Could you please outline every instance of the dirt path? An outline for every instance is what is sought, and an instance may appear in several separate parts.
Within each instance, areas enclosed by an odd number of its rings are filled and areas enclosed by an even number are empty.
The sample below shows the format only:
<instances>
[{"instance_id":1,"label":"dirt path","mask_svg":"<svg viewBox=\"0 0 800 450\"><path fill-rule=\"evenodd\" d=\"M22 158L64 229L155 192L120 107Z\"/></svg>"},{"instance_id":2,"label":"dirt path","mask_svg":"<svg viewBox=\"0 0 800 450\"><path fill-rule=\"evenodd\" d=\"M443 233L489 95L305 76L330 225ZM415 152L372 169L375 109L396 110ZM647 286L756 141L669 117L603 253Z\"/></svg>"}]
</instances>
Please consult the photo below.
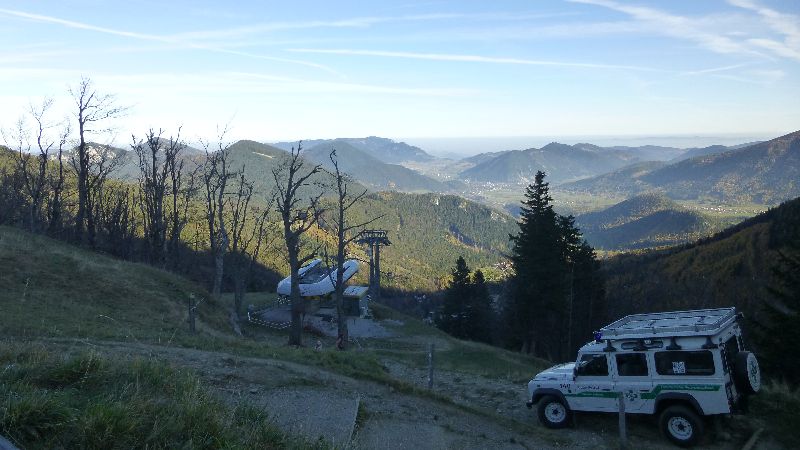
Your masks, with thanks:
<instances>
[{"instance_id":1,"label":"dirt path","mask_svg":"<svg viewBox=\"0 0 800 450\"><path fill-rule=\"evenodd\" d=\"M524 407L524 385L441 370L436 373L436 390L464 407L449 405L437 400L400 393L389 387L372 382L353 379L311 366L271 359L244 357L226 353L135 343L92 341L91 349L117 357L153 357L170 361L175 365L192 369L229 402L245 401L262 407L281 428L314 440L322 439L339 448L370 449L449 449L616 448L616 418L600 415L578 415L578 426L568 430L548 430L538 424L534 412ZM648 421L632 420L630 441L632 448L671 449ZM387 359L383 362L395 378L422 386L426 378L425 372ZM715 444L705 443L704 448L725 449L740 446L739 437L731 441L719 441ZM85 344L61 342L64 347L83 349ZM358 413L358 425L353 426Z\"/></svg>"},{"instance_id":2,"label":"dirt path","mask_svg":"<svg viewBox=\"0 0 800 450\"><path fill-rule=\"evenodd\" d=\"M544 429L538 422L535 409L527 409L524 405L526 398L526 384L451 371L437 370L434 376L436 391L445 394L456 402L471 407L494 412L498 415L534 429ZM616 448L618 439L618 417L614 414L588 413L577 413L575 417L575 427L557 433L569 435L574 446L580 447L589 446L596 448L609 447ZM661 436L655 420L648 416L627 415L630 448L676 449ZM713 429L708 430L706 438L702 444L703 449L739 449L750 436L750 430L741 424L742 418L725 419L721 424L719 432L715 433ZM385 359L381 363L387 367L393 377L421 387L427 386L427 371L405 365L393 360Z\"/></svg>"}]
</instances>

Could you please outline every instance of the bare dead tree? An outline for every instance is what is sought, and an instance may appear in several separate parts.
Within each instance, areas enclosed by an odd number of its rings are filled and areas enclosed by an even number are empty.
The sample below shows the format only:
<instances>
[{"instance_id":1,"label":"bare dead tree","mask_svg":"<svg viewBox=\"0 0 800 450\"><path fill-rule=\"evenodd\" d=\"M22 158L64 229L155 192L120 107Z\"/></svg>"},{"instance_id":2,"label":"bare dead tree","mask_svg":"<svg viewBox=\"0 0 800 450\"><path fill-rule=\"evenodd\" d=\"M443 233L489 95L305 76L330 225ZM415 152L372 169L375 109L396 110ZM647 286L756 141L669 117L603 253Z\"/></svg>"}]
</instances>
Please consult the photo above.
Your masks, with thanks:
<instances>
[{"instance_id":1,"label":"bare dead tree","mask_svg":"<svg viewBox=\"0 0 800 450\"><path fill-rule=\"evenodd\" d=\"M174 154L166 160L170 181L171 199L172 201L168 219L169 227L168 237L169 241L167 255L168 263L173 269L177 268L179 259L178 255L181 233L190 220L189 211L190 201L197 191L196 179L201 166L197 165L191 170L184 172L184 158L179 157L179 152L185 149L185 144L179 150L173 147L174 143L179 141L179 138L174 141L170 140L169 147L169 152ZM178 138L180 133L179 128Z\"/></svg>"},{"instance_id":2,"label":"bare dead tree","mask_svg":"<svg viewBox=\"0 0 800 450\"><path fill-rule=\"evenodd\" d=\"M272 200L268 201L265 208L251 207L251 200L254 193L254 184L246 179L244 166L239 173L237 187L231 207L231 220L230 225L232 262L230 272L234 287L234 309L239 319L246 292L246 288L255 262L258 258L263 246L269 246L271 242L267 235L268 217L272 204Z\"/></svg>"},{"instance_id":3,"label":"bare dead tree","mask_svg":"<svg viewBox=\"0 0 800 450\"><path fill-rule=\"evenodd\" d=\"M159 128L158 133L151 128L148 132L144 141L137 139L133 134L131 147L138 157L139 172L138 181L139 185L138 196L138 202L142 215L143 232L147 246L147 251L149 263L161 266L164 262L164 246L166 242L166 229L164 209L164 199L166 192L167 168L161 136L163 131Z\"/></svg>"},{"instance_id":4,"label":"bare dead tree","mask_svg":"<svg viewBox=\"0 0 800 450\"><path fill-rule=\"evenodd\" d=\"M26 205L27 201L24 193L25 185L19 161L23 146L30 146L23 120L21 119L11 134L3 130L3 138L7 143L10 139L17 142L12 145L18 149L13 151L11 147L0 147L0 151L8 152L12 163L9 168L0 164L0 224L11 224L18 225L25 221L19 215Z\"/></svg>"},{"instance_id":5,"label":"bare dead tree","mask_svg":"<svg viewBox=\"0 0 800 450\"><path fill-rule=\"evenodd\" d=\"M106 183L110 175L122 162L122 155L118 150L106 145L92 147L88 159L89 163L86 179L86 225L83 242L95 249L100 210L104 200ZM72 162L75 169L75 161L73 157Z\"/></svg>"},{"instance_id":6,"label":"bare dead tree","mask_svg":"<svg viewBox=\"0 0 800 450\"><path fill-rule=\"evenodd\" d=\"M64 149L71 132L69 122L65 121L58 138L58 145L56 157L57 170L55 175L50 178L50 185L51 195L50 195L47 209L48 219L48 232L51 234L58 233L63 229L65 210L63 197L64 197L65 182L64 165Z\"/></svg>"},{"instance_id":7,"label":"bare dead tree","mask_svg":"<svg viewBox=\"0 0 800 450\"><path fill-rule=\"evenodd\" d=\"M307 163L302 157L302 142L296 148L292 147L289 157L280 165L272 169L272 173L276 187L276 211L280 214L283 224L283 233L287 251L287 259L290 267L291 285L290 295L291 309L291 323L289 341L289 345L302 345L302 329L301 316L304 311L304 302L300 295L299 282L299 270L302 265L313 258L318 250L304 251L302 236L317 223L322 212L319 201L322 196L322 192L310 195L307 200L301 197L300 190L313 185L311 178L322 170L321 166L317 164L307 169Z\"/></svg>"},{"instance_id":8,"label":"bare dead tree","mask_svg":"<svg viewBox=\"0 0 800 450\"><path fill-rule=\"evenodd\" d=\"M25 192L29 199L28 216L28 227L31 232L37 232L42 221L44 212L42 206L50 185L47 172L49 161L50 152L56 143L48 138L48 130L54 126L47 123L45 117L46 113L51 107L53 103L52 99L45 99L39 108L30 104L28 113L35 120L34 135L37 155L33 156L33 150L28 143L27 150L23 152L23 145L19 145L17 161L22 178ZM28 135L22 129L24 121L20 121L18 133L21 140L23 135Z\"/></svg>"},{"instance_id":9,"label":"bare dead tree","mask_svg":"<svg viewBox=\"0 0 800 450\"><path fill-rule=\"evenodd\" d=\"M144 233L148 246L148 253L151 264L165 267L170 246L176 233L176 228L181 227L186 218L181 216L178 204L181 197L181 188L183 161L178 161L181 152L185 147L180 138L180 126L176 137L162 140L163 131L150 129L143 140L138 140L133 136L132 148L138 156L139 164L139 203L142 214Z\"/></svg>"},{"instance_id":10,"label":"bare dead tree","mask_svg":"<svg viewBox=\"0 0 800 450\"><path fill-rule=\"evenodd\" d=\"M244 166L237 175L237 186L231 206L231 217L230 226L231 244L230 253L233 257L231 274L234 284L234 299L233 310L236 316L236 321L240 320L241 302L246 286L246 282L244 270L246 263L241 259L247 259L247 247L249 243L245 230L248 222L250 211L249 209L254 190L253 183L247 180Z\"/></svg>"},{"instance_id":11,"label":"bare dead tree","mask_svg":"<svg viewBox=\"0 0 800 450\"><path fill-rule=\"evenodd\" d=\"M115 98L110 95L98 94L89 78L82 78L76 87L69 89L75 103L78 129L79 144L72 158L72 166L76 173L78 194L78 209L76 217L75 230L77 239L83 243L91 245L94 238L94 215L97 203L92 204L92 166L99 164L93 162L96 158L91 153L86 139L88 135L104 131L96 127L109 119L116 118L123 114L126 109L115 104ZM107 174L94 177L94 189L101 188ZM108 167L104 160L99 165L102 171L103 166ZM99 191L95 191L95 199Z\"/></svg>"},{"instance_id":12,"label":"bare dead tree","mask_svg":"<svg viewBox=\"0 0 800 450\"><path fill-rule=\"evenodd\" d=\"M13 166L14 176L20 185L20 197L21 203L25 203L28 211L26 220L30 231L33 232L35 227L35 201L38 196L41 185L38 181L38 177L35 171L32 153L31 139L31 135L26 123L25 117L20 117L16 123L15 127L10 134L11 138L14 142L14 168ZM4 140L9 140L6 131L3 131Z\"/></svg>"},{"instance_id":13,"label":"bare dead tree","mask_svg":"<svg viewBox=\"0 0 800 450\"><path fill-rule=\"evenodd\" d=\"M365 189L353 195L348 191L353 181L351 177L340 170L336 150L332 149L329 157L332 163L336 186L336 216L332 228L336 235L337 249L335 262L336 266L336 279L332 280L335 288L334 297L337 310L338 340L342 348L347 345L349 335L343 302L344 284L343 275L347 246L360 236L354 230L361 230L371 223L379 219L380 217L372 218L360 223L350 224L347 217L347 211L364 198L368 191Z\"/></svg>"},{"instance_id":14,"label":"bare dead tree","mask_svg":"<svg viewBox=\"0 0 800 450\"><path fill-rule=\"evenodd\" d=\"M136 210L131 203L136 198L130 186L119 183L111 183L102 190L102 197L97 200L97 212L96 216L97 228L101 231L105 241L105 248L115 255L125 259L132 259L134 252L134 242L137 235L137 220L135 214Z\"/></svg>"},{"instance_id":15,"label":"bare dead tree","mask_svg":"<svg viewBox=\"0 0 800 450\"><path fill-rule=\"evenodd\" d=\"M11 224L15 225L19 223L19 213L25 202L22 192L22 180L17 170L9 170L4 167L0 167L0 224Z\"/></svg>"},{"instance_id":16,"label":"bare dead tree","mask_svg":"<svg viewBox=\"0 0 800 450\"><path fill-rule=\"evenodd\" d=\"M213 282L212 295L220 302L224 270L224 260L230 244L230 237L226 226L225 213L228 203L225 192L229 181L235 174L228 172L228 146L223 144L225 129L219 136L217 151L211 151L209 143L203 143L206 153L206 157L202 173L203 184L205 189L205 214L207 222L209 237L209 243L214 262L215 272ZM235 332L241 334L236 312L231 309L230 318Z\"/></svg>"}]
</instances>

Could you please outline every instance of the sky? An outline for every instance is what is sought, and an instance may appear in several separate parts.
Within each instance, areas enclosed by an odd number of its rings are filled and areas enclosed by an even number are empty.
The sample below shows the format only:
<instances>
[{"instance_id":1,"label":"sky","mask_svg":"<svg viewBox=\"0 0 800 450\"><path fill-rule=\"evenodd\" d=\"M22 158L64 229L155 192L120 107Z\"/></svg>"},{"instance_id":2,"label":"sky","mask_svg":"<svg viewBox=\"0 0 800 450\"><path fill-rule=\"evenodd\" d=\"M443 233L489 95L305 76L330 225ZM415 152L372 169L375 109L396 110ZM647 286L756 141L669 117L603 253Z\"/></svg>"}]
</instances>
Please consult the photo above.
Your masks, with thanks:
<instances>
[{"instance_id":1,"label":"sky","mask_svg":"<svg viewBox=\"0 0 800 450\"><path fill-rule=\"evenodd\" d=\"M672 136L742 140L770 138L800 129L800 2L793 0L624 1L620 0L496 1L233 1L102 1L98 0L0 1L0 128L10 129L29 108L49 96L55 102L48 119L53 123L73 113L69 89L88 76L99 93L114 95L117 104L128 107L125 116L108 125L116 131L108 140L123 144L155 127L173 134L179 125L187 139L214 139L219 129L228 127L226 138L271 141L375 135L429 145L443 151L475 153L464 144L470 137L481 150L501 150L498 137L515 137L521 148L556 140L567 142L593 137L607 142Z\"/></svg>"}]
</instances>

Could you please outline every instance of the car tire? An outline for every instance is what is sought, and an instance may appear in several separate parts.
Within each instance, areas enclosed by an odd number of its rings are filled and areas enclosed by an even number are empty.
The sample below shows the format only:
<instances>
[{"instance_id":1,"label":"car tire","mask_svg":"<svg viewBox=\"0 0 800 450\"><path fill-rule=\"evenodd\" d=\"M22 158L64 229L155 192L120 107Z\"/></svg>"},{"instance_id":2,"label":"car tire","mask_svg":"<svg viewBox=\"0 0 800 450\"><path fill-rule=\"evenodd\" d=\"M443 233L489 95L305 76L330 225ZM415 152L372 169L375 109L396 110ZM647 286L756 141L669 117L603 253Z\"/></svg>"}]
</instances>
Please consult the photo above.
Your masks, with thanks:
<instances>
[{"instance_id":1,"label":"car tire","mask_svg":"<svg viewBox=\"0 0 800 450\"><path fill-rule=\"evenodd\" d=\"M566 427L569 423L571 416L571 412L567 404L556 396L546 395L539 400L537 409L540 422L547 428L557 429Z\"/></svg>"},{"instance_id":2,"label":"car tire","mask_svg":"<svg viewBox=\"0 0 800 450\"><path fill-rule=\"evenodd\" d=\"M690 447L698 443L704 432L704 424L701 418L691 409L685 406L679 405L675 405L666 408L660 415L659 426L665 437L673 443L681 447Z\"/></svg>"},{"instance_id":3,"label":"car tire","mask_svg":"<svg viewBox=\"0 0 800 450\"><path fill-rule=\"evenodd\" d=\"M758 393L761 387L761 379L760 368L756 357L753 353L745 351L740 351L735 355L733 376L735 384L740 393L748 395Z\"/></svg>"}]
</instances>

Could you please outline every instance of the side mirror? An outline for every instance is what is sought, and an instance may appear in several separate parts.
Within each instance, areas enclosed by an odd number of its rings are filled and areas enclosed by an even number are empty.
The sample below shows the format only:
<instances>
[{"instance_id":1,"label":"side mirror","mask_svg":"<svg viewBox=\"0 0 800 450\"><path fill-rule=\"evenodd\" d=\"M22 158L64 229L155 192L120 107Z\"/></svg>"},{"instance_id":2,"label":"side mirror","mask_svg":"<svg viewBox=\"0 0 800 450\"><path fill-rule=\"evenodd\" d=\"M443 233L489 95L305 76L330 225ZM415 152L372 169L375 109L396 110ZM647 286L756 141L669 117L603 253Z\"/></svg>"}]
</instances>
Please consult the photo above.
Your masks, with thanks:
<instances>
[{"instance_id":1,"label":"side mirror","mask_svg":"<svg viewBox=\"0 0 800 450\"><path fill-rule=\"evenodd\" d=\"M573 370L573 381L575 381L578 375L578 366L576 365Z\"/></svg>"}]
</instances>

